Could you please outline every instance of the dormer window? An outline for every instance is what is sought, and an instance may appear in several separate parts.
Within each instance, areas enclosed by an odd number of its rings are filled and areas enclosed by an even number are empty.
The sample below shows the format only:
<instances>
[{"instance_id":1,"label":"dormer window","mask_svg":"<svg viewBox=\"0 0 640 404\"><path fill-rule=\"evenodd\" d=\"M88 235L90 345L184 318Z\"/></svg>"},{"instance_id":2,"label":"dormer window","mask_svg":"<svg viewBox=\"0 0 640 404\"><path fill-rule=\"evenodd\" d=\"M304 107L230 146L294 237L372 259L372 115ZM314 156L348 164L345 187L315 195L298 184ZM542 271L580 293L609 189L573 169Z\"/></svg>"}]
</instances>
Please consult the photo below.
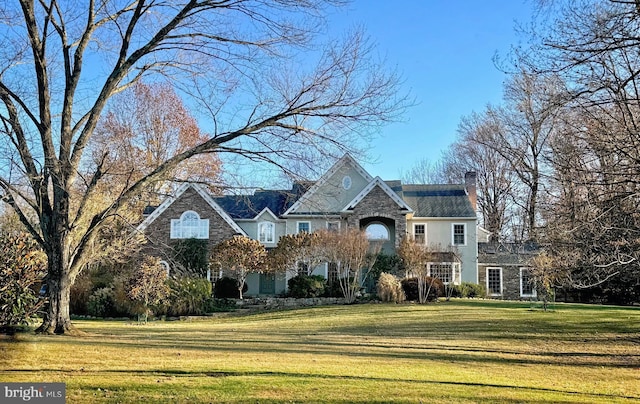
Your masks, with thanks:
<instances>
[{"instance_id":1,"label":"dormer window","mask_svg":"<svg viewBox=\"0 0 640 404\"><path fill-rule=\"evenodd\" d=\"M204 239L209 239L209 219L200 219L200 216L195 211L186 211L181 215L180 219L171 219L171 226L170 239L185 239L189 238Z\"/></svg>"},{"instance_id":2,"label":"dormer window","mask_svg":"<svg viewBox=\"0 0 640 404\"><path fill-rule=\"evenodd\" d=\"M263 243L275 243L275 224L272 222L262 222L258 224L258 240Z\"/></svg>"}]
</instances>

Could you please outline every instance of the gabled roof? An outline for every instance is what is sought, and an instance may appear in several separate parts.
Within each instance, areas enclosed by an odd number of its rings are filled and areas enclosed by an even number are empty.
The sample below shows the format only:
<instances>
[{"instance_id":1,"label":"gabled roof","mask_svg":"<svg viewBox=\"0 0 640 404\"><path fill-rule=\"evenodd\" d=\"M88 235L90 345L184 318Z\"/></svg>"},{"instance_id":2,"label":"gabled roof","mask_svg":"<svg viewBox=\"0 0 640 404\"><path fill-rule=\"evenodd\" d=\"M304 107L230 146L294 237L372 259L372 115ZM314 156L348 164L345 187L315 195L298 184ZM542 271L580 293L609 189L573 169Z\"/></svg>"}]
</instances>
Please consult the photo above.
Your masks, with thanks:
<instances>
[{"instance_id":1,"label":"gabled roof","mask_svg":"<svg viewBox=\"0 0 640 404\"><path fill-rule=\"evenodd\" d=\"M353 209L359 203L377 186L381 188L400 208L407 211L407 213L413 212L413 209L395 192L379 177L377 177L372 181L350 202L347 205L342 211L348 211Z\"/></svg>"},{"instance_id":2,"label":"gabled roof","mask_svg":"<svg viewBox=\"0 0 640 404\"><path fill-rule=\"evenodd\" d=\"M324 174L291 206L282 214L285 215L291 214L294 211L304 202L312 197L331 177L343 167L349 163L367 182L371 182L373 178L356 160L347 153L341 158Z\"/></svg>"},{"instance_id":3,"label":"gabled roof","mask_svg":"<svg viewBox=\"0 0 640 404\"><path fill-rule=\"evenodd\" d=\"M466 192L464 184L444 185L397 185L393 184L391 188L409 205L414 212L414 217L435 218L476 218L476 214Z\"/></svg>"},{"instance_id":4,"label":"gabled roof","mask_svg":"<svg viewBox=\"0 0 640 404\"><path fill-rule=\"evenodd\" d=\"M215 201L228 213L231 218L236 219L253 219L261 213L266 208L278 218L299 199L301 195L309 189L312 183L300 183L296 182L293 186L291 190L258 190L252 195L229 195L214 197Z\"/></svg>"},{"instance_id":5,"label":"gabled roof","mask_svg":"<svg viewBox=\"0 0 640 404\"><path fill-rule=\"evenodd\" d=\"M190 188L194 189L224 221L238 233L246 236L246 234L234 221L213 199L209 192L201 186L197 184L185 183L177 190L175 195L167 199L161 204L140 223L137 228L138 231L143 231L165 211L170 206L186 192Z\"/></svg>"}]
</instances>

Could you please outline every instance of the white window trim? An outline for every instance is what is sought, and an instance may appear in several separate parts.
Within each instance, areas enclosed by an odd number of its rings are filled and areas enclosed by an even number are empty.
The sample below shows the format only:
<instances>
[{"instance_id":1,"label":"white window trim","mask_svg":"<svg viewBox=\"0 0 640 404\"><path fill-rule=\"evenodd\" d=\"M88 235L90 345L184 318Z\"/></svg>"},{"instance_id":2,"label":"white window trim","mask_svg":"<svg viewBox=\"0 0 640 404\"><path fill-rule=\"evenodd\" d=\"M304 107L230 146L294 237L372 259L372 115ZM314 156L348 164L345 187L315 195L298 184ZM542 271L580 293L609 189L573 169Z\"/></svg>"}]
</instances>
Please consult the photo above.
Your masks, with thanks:
<instances>
[{"instance_id":1,"label":"white window trim","mask_svg":"<svg viewBox=\"0 0 640 404\"><path fill-rule=\"evenodd\" d=\"M299 225L302 223L306 223L308 224L309 232L310 234L311 230L311 222L309 221L297 221L296 224L296 234L299 234L300 232Z\"/></svg>"},{"instance_id":2,"label":"white window trim","mask_svg":"<svg viewBox=\"0 0 640 404\"><path fill-rule=\"evenodd\" d=\"M532 285L532 293L530 294L524 294L523 291L523 278L522 276L523 270L527 270L527 271L531 272L531 269L527 267L520 267L519 270L520 296L523 297L537 297L537 292L535 288L535 285Z\"/></svg>"},{"instance_id":3,"label":"white window trim","mask_svg":"<svg viewBox=\"0 0 640 404\"><path fill-rule=\"evenodd\" d=\"M257 231L258 241L265 244L270 244L275 243L275 233L276 227L274 222L268 221L263 221L258 223ZM270 224L271 228L271 231L267 233L266 231L265 234L265 240L261 239L261 235L262 233L261 229L265 226L269 226Z\"/></svg>"},{"instance_id":4,"label":"white window trim","mask_svg":"<svg viewBox=\"0 0 640 404\"><path fill-rule=\"evenodd\" d=\"M428 267L428 273L431 278L432 276L432 271L431 269L432 265L450 265L451 267L451 279L453 284L456 285L460 283L458 281L457 283L456 270L458 266L459 268L459 264L455 262L431 262L427 263ZM444 282L443 280L443 284L447 285L452 282Z\"/></svg>"},{"instance_id":5,"label":"white window trim","mask_svg":"<svg viewBox=\"0 0 640 404\"><path fill-rule=\"evenodd\" d=\"M163 267L166 272L167 277L171 276L170 275L170 266L168 262L163 260L159 261L159 263L162 267Z\"/></svg>"},{"instance_id":6,"label":"white window trim","mask_svg":"<svg viewBox=\"0 0 640 404\"><path fill-rule=\"evenodd\" d=\"M185 239L189 238L204 239L209 239L209 219L201 219L199 214L196 212L191 210L187 210L181 214L180 219L171 219L170 226L170 239ZM184 230L182 224L184 220L186 215L191 213L196 215L198 219L198 230L199 234L195 237L192 236L188 237L184 237Z\"/></svg>"},{"instance_id":7,"label":"white window trim","mask_svg":"<svg viewBox=\"0 0 640 404\"><path fill-rule=\"evenodd\" d=\"M467 224L465 223L452 223L451 226L451 245L456 246L466 246L467 244L468 231L467 230ZM455 241L455 226L461 226L459 225L463 226L463 232L464 232L463 236L464 239L462 244L456 244Z\"/></svg>"},{"instance_id":8,"label":"white window trim","mask_svg":"<svg viewBox=\"0 0 640 404\"><path fill-rule=\"evenodd\" d=\"M416 235L416 231L414 230L417 228L415 227L419 225L424 227L424 243L426 246L427 242L427 224L425 223L414 223L413 226L413 237L415 241Z\"/></svg>"},{"instance_id":9,"label":"white window trim","mask_svg":"<svg viewBox=\"0 0 640 404\"><path fill-rule=\"evenodd\" d=\"M327 221L326 226L327 230L329 230L330 224L335 223L338 225L337 230L340 230L341 228L341 222L339 221Z\"/></svg>"},{"instance_id":10,"label":"white window trim","mask_svg":"<svg viewBox=\"0 0 640 404\"><path fill-rule=\"evenodd\" d=\"M501 267L487 267L485 273L485 281L487 293L491 296L503 296L503 281L504 283L503 274L503 268ZM490 292L489 281L489 270L496 270L494 269L498 269L500 274L500 293L496 294L497 293L492 293Z\"/></svg>"}]
</instances>

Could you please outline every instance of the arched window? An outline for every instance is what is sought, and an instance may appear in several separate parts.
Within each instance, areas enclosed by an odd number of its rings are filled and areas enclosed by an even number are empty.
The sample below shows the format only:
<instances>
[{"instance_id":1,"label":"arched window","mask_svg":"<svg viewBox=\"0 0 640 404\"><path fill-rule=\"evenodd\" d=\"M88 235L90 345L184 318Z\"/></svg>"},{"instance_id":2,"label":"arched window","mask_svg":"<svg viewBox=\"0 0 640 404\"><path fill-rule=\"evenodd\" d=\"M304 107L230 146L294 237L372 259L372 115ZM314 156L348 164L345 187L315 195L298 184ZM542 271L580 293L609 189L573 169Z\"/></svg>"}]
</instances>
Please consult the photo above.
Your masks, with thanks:
<instances>
[{"instance_id":1,"label":"arched window","mask_svg":"<svg viewBox=\"0 0 640 404\"><path fill-rule=\"evenodd\" d=\"M262 222L258 224L258 240L263 243L273 243L275 240L275 224L272 222Z\"/></svg>"},{"instance_id":2,"label":"arched window","mask_svg":"<svg viewBox=\"0 0 640 404\"><path fill-rule=\"evenodd\" d=\"M166 272L167 277L171 276L170 275L170 267L168 263L165 261L163 260L159 262L159 263Z\"/></svg>"},{"instance_id":3,"label":"arched window","mask_svg":"<svg viewBox=\"0 0 640 404\"><path fill-rule=\"evenodd\" d=\"M389 232L388 228L384 225L380 223L372 223L367 226L365 230L368 240L390 240Z\"/></svg>"},{"instance_id":4,"label":"arched window","mask_svg":"<svg viewBox=\"0 0 640 404\"><path fill-rule=\"evenodd\" d=\"M209 239L209 219L200 219L200 216L195 211L186 211L181 215L180 219L171 219L171 239L184 239L188 238L205 239Z\"/></svg>"}]
</instances>

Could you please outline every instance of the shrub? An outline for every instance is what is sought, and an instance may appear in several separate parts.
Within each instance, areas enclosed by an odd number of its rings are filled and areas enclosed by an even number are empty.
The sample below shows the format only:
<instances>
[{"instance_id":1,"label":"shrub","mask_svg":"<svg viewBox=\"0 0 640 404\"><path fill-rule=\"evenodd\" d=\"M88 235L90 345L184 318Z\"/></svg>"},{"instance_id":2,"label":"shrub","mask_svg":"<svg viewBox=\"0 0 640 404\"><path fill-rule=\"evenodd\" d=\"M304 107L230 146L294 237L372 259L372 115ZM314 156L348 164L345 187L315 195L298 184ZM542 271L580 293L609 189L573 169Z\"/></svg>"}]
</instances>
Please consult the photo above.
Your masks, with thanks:
<instances>
[{"instance_id":1,"label":"shrub","mask_svg":"<svg viewBox=\"0 0 640 404\"><path fill-rule=\"evenodd\" d=\"M41 282L46 266L46 258L33 239L25 233L6 234L0 235L0 329L14 329L18 327L28 325L29 321L44 304L44 300L38 298L37 285Z\"/></svg>"},{"instance_id":2,"label":"shrub","mask_svg":"<svg viewBox=\"0 0 640 404\"><path fill-rule=\"evenodd\" d=\"M326 281L324 277L319 275L298 275L288 280L289 296L296 298L309 298L322 296L325 292L326 288Z\"/></svg>"},{"instance_id":3,"label":"shrub","mask_svg":"<svg viewBox=\"0 0 640 404\"><path fill-rule=\"evenodd\" d=\"M382 272L379 276L377 286L377 295L382 301L399 303L405 300L406 297L401 284L400 280L395 276L386 272Z\"/></svg>"},{"instance_id":4,"label":"shrub","mask_svg":"<svg viewBox=\"0 0 640 404\"><path fill-rule=\"evenodd\" d=\"M481 298L486 296L486 291L484 285L472 283L464 282L460 286L460 296L466 298Z\"/></svg>"},{"instance_id":5,"label":"shrub","mask_svg":"<svg viewBox=\"0 0 640 404\"><path fill-rule=\"evenodd\" d=\"M117 313L115 312L114 293L112 288L104 287L96 290L90 295L87 304L87 310L89 315L97 317L106 317L113 316Z\"/></svg>"},{"instance_id":6,"label":"shrub","mask_svg":"<svg viewBox=\"0 0 640 404\"><path fill-rule=\"evenodd\" d=\"M175 316L186 315L199 315L205 312L207 302L210 298L212 293L211 284L207 279L198 278L182 277L184 278L172 279L167 280L170 290L169 297L166 302L165 309L166 314Z\"/></svg>"},{"instance_id":7,"label":"shrub","mask_svg":"<svg viewBox=\"0 0 640 404\"><path fill-rule=\"evenodd\" d=\"M208 240L190 238L177 241L174 247L175 259L187 272L179 274L182 275L191 274L203 276L209 263L208 260L209 253L208 248Z\"/></svg>"},{"instance_id":8,"label":"shrub","mask_svg":"<svg viewBox=\"0 0 640 404\"><path fill-rule=\"evenodd\" d=\"M406 297L406 300L413 301L419 301L418 290L418 278L406 278L401 281L402 287ZM434 301L438 299L438 297L443 296L445 291L444 284L439 279L430 277L426 277L426 281L427 285L431 283L431 288L427 297L427 301Z\"/></svg>"},{"instance_id":9,"label":"shrub","mask_svg":"<svg viewBox=\"0 0 640 404\"><path fill-rule=\"evenodd\" d=\"M229 277L221 277L215 284L213 293L215 298L220 299L235 299L239 298L239 283L236 279ZM242 292L244 293L249 289L245 282L243 286Z\"/></svg>"}]
</instances>

